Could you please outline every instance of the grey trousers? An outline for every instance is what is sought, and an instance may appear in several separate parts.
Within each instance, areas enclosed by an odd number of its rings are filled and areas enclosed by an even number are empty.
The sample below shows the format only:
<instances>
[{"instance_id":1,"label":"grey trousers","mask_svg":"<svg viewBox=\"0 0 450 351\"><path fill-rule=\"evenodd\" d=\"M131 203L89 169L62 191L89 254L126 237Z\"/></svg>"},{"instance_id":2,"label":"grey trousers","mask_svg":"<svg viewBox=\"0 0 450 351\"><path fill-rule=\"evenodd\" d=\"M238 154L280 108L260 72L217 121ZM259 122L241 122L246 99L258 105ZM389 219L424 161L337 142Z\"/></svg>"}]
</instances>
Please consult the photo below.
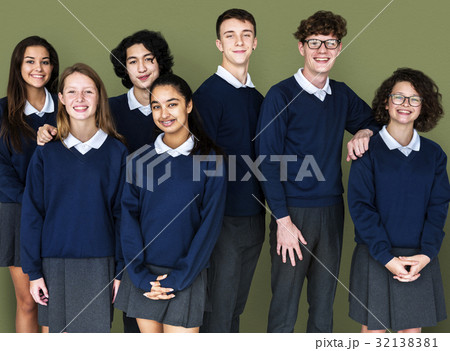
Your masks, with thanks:
<instances>
[{"instance_id":1,"label":"grey trousers","mask_svg":"<svg viewBox=\"0 0 450 351\"><path fill-rule=\"evenodd\" d=\"M201 332L221 333L239 332L239 326L240 316L243 312L248 296L251 283L264 240L265 233L264 214L247 217L224 217L221 233L212 254L208 271L208 295L210 307L208 312L205 312L203 324Z\"/></svg>"},{"instance_id":2,"label":"grey trousers","mask_svg":"<svg viewBox=\"0 0 450 351\"><path fill-rule=\"evenodd\" d=\"M332 332L333 324L333 304L335 295L341 255L344 217L344 209L343 202L333 206L317 208L287 208L292 221L302 233L307 243L306 248L300 244L303 257L302 262L296 257L296 266L292 266L289 259L284 264L276 252L277 242L277 222L273 219L270 225L270 249L272 265L271 272L272 300L270 306L268 324L268 332L293 332L297 317L300 297L305 276L308 280L307 293L307 299L309 306L309 313L307 327L307 332Z\"/></svg>"}]
</instances>

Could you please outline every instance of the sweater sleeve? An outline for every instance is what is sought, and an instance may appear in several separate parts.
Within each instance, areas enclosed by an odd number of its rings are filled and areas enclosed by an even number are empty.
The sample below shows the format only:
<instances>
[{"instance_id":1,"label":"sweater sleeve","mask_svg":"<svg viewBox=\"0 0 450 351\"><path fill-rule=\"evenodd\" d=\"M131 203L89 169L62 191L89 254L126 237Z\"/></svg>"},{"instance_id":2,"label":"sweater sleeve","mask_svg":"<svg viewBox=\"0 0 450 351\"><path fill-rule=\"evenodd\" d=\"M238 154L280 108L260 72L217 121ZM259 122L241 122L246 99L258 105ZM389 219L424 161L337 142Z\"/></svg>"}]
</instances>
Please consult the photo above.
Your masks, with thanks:
<instances>
[{"instance_id":1,"label":"sweater sleeve","mask_svg":"<svg viewBox=\"0 0 450 351\"><path fill-rule=\"evenodd\" d=\"M448 212L448 206L450 199L450 186L447 171L447 157L441 148L437 160L437 165L435 175L427 208L421 241L421 253L427 255L431 260L437 256L441 246L444 235L445 234L443 230Z\"/></svg>"},{"instance_id":2,"label":"sweater sleeve","mask_svg":"<svg viewBox=\"0 0 450 351\"><path fill-rule=\"evenodd\" d=\"M197 90L193 96L194 106L198 111L201 117L205 131L212 140L216 142L217 138L220 124L223 113L223 107L221 103L211 95L206 93L202 90Z\"/></svg>"},{"instance_id":3,"label":"sweater sleeve","mask_svg":"<svg viewBox=\"0 0 450 351\"><path fill-rule=\"evenodd\" d=\"M16 171L13 166L11 158L11 153L8 148L4 139L2 138L0 141L0 190L3 194L9 198L11 202L21 203L23 195L24 189L24 185L21 181Z\"/></svg>"},{"instance_id":4,"label":"sweater sleeve","mask_svg":"<svg viewBox=\"0 0 450 351\"><path fill-rule=\"evenodd\" d=\"M201 223L191 243L187 254L176 262L175 269L170 272L167 278L161 282L162 286L172 288L176 291L180 291L190 286L196 278L207 265L214 247L221 231L223 215L225 210L226 188L226 178L222 176L207 176L205 186L203 193L200 212L201 219ZM209 162L208 170L215 170L215 162Z\"/></svg>"},{"instance_id":5,"label":"sweater sleeve","mask_svg":"<svg viewBox=\"0 0 450 351\"><path fill-rule=\"evenodd\" d=\"M348 90L350 107L346 123L346 130L352 134L354 134L362 129L369 129L373 131L374 135L381 129L379 124L374 120L373 114L371 108L355 93L347 86Z\"/></svg>"},{"instance_id":6,"label":"sweater sleeve","mask_svg":"<svg viewBox=\"0 0 450 351\"><path fill-rule=\"evenodd\" d=\"M137 287L147 292L151 290L150 281L156 281L157 276L150 273L145 264L145 259L144 252L145 248L140 226L140 214L141 210L140 199L140 188L134 184L127 182L124 185L121 204L122 209L121 214L121 241L122 249L127 271L133 284Z\"/></svg>"},{"instance_id":7,"label":"sweater sleeve","mask_svg":"<svg viewBox=\"0 0 450 351\"><path fill-rule=\"evenodd\" d=\"M21 262L23 272L29 275L30 281L38 279L42 277L41 240L45 216L44 189L44 165L42 155L42 148L38 146L31 160L28 168L26 185L23 198L21 217Z\"/></svg>"},{"instance_id":8,"label":"sweater sleeve","mask_svg":"<svg viewBox=\"0 0 450 351\"><path fill-rule=\"evenodd\" d=\"M120 174L120 179L115 194L113 206L113 211L115 230L115 251L116 271L115 273L116 279L121 279L124 267L124 260L122 252L122 248L120 235L121 227L121 200L125 181L126 161L126 157L127 153L124 151L122 155L122 158Z\"/></svg>"},{"instance_id":9,"label":"sweater sleeve","mask_svg":"<svg viewBox=\"0 0 450 351\"><path fill-rule=\"evenodd\" d=\"M262 156L261 169L263 174L267 181L262 181L261 185L268 204L273 214L277 219L288 216L287 204L285 191L280 179L280 166L281 164L279 160L271 160L272 155L284 155L284 143L286 139L288 123L287 109L288 101L283 101L282 95L279 91L272 88L265 98L261 107L256 136L256 150L257 156Z\"/></svg>"},{"instance_id":10,"label":"sweater sleeve","mask_svg":"<svg viewBox=\"0 0 450 351\"><path fill-rule=\"evenodd\" d=\"M374 173L373 165L370 159L370 149L363 157L353 162L350 171L348 187L348 204L350 213L355 227L356 235L368 246L371 256L383 265L389 262L394 256L390 253L391 245L388 235L381 220L376 204Z\"/></svg>"}]
</instances>

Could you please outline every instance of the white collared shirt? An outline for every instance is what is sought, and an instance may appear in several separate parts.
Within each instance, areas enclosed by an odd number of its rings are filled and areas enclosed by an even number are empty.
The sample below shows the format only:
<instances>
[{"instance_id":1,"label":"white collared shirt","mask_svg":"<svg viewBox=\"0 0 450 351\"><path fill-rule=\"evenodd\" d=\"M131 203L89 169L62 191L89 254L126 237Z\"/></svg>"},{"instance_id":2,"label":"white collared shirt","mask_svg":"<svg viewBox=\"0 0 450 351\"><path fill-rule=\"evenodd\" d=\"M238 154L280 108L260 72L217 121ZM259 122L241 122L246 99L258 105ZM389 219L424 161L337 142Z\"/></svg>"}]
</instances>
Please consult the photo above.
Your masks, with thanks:
<instances>
[{"instance_id":1,"label":"white collared shirt","mask_svg":"<svg viewBox=\"0 0 450 351\"><path fill-rule=\"evenodd\" d=\"M188 156L192 150L194 146L194 143L193 136L191 136L181 145L175 149L173 149L166 145L163 141L164 133L160 133L156 139L154 144L156 153L161 154L165 152L167 152L170 156L175 157L177 157L181 155Z\"/></svg>"},{"instance_id":2,"label":"white collared shirt","mask_svg":"<svg viewBox=\"0 0 450 351\"><path fill-rule=\"evenodd\" d=\"M397 149L402 152L405 156L409 156L412 151L420 151L420 138L416 130L414 129L412 138L410 142L407 146L403 146L399 143L391 136L387 130L386 125L380 130L379 134L389 149L392 150Z\"/></svg>"},{"instance_id":3,"label":"white collared shirt","mask_svg":"<svg viewBox=\"0 0 450 351\"><path fill-rule=\"evenodd\" d=\"M134 94L134 87L133 87L128 91L127 95L129 108L130 110L139 109L145 116L149 116L151 113L151 108L150 104L146 106L142 105L136 98Z\"/></svg>"},{"instance_id":4,"label":"white collared shirt","mask_svg":"<svg viewBox=\"0 0 450 351\"><path fill-rule=\"evenodd\" d=\"M75 147L81 154L85 154L93 148L98 149L103 145L108 136L103 130L99 129L88 141L84 142L81 141L75 137L70 133L63 141L65 145L69 148Z\"/></svg>"},{"instance_id":5,"label":"white collared shirt","mask_svg":"<svg viewBox=\"0 0 450 351\"><path fill-rule=\"evenodd\" d=\"M327 77L326 83L322 89L320 89L313 85L309 80L305 78L302 72L303 68L300 68L294 75L294 77L302 89L306 92L314 95L323 102L325 100L326 94L327 94L331 95L332 93L331 88L329 84L329 78Z\"/></svg>"},{"instance_id":6,"label":"white collared shirt","mask_svg":"<svg viewBox=\"0 0 450 351\"><path fill-rule=\"evenodd\" d=\"M216 74L234 87L238 89L239 88L244 88L248 87L251 88L255 88L255 87L251 80L249 73L247 73L247 77L246 82L247 83L243 84L227 70L222 66L220 65L219 64Z\"/></svg>"},{"instance_id":7,"label":"white collared shirt","mask_svg":"<svg viewBox=\"0 0 450 351\"><path fill-rule=\"evenodd\" d=\"M55 109L54 103L52 98L51 95L46 88L44 88L46 93L45 102L43 107L41 111L38 111L35 107L30 104L28 100L26 101L25 106L24 113L27 117L28 116L32 114L35 114L41 117L46 113L53 113Z\"/></svg>"}]
</instances>

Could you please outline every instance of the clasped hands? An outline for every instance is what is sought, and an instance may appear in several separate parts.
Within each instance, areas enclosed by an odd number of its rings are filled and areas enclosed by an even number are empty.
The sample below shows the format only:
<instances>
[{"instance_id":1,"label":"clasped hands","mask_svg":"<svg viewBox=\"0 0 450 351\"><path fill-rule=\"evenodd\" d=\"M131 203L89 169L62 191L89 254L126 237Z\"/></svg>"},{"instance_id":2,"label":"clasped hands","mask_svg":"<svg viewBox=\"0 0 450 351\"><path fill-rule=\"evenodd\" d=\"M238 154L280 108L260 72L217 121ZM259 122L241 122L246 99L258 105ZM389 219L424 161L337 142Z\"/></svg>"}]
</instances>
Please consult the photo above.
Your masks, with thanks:
<instances>
[{"instance_id":1,"label":"clasped hands","mask_svg":"<svg viewBox=\"0 0 450 351\"><path fill-rule=\"evenodd\" d=\"M168 300L173 298L176 296L173 294L168 294L174 291L173 290L172 288L166 288L162 287L160 281L166 278L168 274L166 274L158 276L156 281L150 282L150 284L152 287L150 291L143 294L146 297L153 300Z\"/></svg>"},{"instance_id":2,"label":"clasped hands","mask_svg":"<svg viewBox=\"0 0 450 351\"><path fill-rule=\"evenodd\" d=\"M407 257L403 256L395 257L388 262L385 266L394 276L393 278L401 282L411 282L416 280L421 276L420 271L430 262L430 258L422 253L417 255L409 256Z\"/></svg>"}]
</instances>

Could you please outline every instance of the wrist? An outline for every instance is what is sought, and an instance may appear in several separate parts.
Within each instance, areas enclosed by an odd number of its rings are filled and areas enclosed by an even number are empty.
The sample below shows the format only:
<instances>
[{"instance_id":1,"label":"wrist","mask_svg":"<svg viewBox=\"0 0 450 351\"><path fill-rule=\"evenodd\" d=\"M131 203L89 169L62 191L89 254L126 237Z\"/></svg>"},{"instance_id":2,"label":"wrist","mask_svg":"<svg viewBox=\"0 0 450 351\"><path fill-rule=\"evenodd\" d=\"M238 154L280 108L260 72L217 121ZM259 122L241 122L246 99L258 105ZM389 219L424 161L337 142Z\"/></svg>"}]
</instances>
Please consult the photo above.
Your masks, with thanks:
<instances>
[{"instance_id":1,"label":"wrist","mask_svg":"<svg viewBox=\"0 0 450 351\"><path fill-rule=\"evenodd\" d=\"M422 259L425 264L428 264L431 260L432 259L428 256L424 254L420 254L421 257L422 255Z\"/></svg>"},{"instance_id":2,"label":"wrist","mask_svg":"<svg viewBox=\"0 0 450 351\"><path fill-rule=\"evenodd\" d=\"M285 225L290 223L292 222L290 216L287 216L280 218L276 220L277 224Z\"/></svg>"},{"instance_id":3,"label":"wrist","mask_svg":"<svg viewBox=\"0 0 450 351\"><path fill-rule=\"evenodd\" d=\"M363 130L367 135L368 137L372 137L373 135L373 131L369 129L365 129Z\"/></svg>"}]
</instances>

